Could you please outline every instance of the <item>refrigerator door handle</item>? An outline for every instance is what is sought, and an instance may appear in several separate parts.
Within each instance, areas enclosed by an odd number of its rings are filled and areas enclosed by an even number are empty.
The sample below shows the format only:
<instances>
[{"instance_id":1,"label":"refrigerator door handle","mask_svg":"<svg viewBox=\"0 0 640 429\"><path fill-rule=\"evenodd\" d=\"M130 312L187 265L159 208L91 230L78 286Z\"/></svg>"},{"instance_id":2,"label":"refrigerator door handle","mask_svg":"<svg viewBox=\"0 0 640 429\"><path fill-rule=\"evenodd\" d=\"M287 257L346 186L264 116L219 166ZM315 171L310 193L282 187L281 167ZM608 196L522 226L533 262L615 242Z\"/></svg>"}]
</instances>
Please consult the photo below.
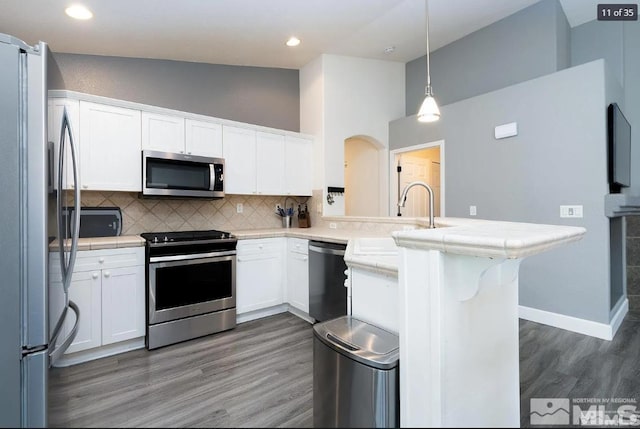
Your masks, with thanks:
<instances>
[{"instance_id":1,"label":"refrigerator door handle","mask_svg":"<svg viewBox=\"0 0 640 429\"><path fill-rule=\"evenodd\" d=\"M57 212L58 220L58 235L62 280L65 297L65 306L53 332L51 343L50 364L54 363L60 357L73 341L77 333L80 316L80 312L76 304L69 300L68 291L71 281L78 247L80 220L80 192L76 150L73 139L73 134L66 106L63 112L60 140L58 174ZM63 224L62 207L63 177L64 166L65 140L68 131L69 145L73 170L74 188L74 203L77 210L74 210L73 229L71 239L71 247L68 261L65 256L65 245L64 240L66 229ZM62 328L69 307L76 313L75 323L70 333L60 346L54 347Z\"/></svg>"}]
</instances>

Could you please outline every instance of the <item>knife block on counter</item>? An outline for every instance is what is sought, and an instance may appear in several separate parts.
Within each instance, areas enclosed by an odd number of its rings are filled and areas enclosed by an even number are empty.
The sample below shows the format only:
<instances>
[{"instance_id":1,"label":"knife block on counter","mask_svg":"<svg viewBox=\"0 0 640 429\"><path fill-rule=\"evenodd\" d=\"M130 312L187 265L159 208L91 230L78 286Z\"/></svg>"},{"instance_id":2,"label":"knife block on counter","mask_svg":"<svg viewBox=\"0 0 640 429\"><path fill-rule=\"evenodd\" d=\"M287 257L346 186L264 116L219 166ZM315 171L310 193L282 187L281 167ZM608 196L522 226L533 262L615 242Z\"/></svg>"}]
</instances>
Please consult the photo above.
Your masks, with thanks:
<instances>
[{"instance_id":1,"label":"knife block on counter","mask_svg":"<svg viewBox=\"0 0 640 429\"><path fill-rule=\"evenodd\" d=\"M308 212L303 212L298 214L298 227L302 228L306 228L310 227L310 217Z\"/></svg>"}]
</instances>

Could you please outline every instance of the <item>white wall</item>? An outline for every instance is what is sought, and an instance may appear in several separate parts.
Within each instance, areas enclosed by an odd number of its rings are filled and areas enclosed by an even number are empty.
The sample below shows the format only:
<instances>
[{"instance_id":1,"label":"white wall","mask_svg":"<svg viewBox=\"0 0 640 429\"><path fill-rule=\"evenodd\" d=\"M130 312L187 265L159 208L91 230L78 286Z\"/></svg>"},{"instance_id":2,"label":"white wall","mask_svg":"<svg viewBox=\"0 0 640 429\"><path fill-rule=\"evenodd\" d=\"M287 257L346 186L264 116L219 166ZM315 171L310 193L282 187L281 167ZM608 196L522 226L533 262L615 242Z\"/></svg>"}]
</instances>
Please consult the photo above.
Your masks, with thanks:
<instances>
[{"instance_id":1,"label":"white wall","mask_svg":"<svg viewBox=\"0 0 640 429\"><path fill-rule=\"evenodd\" d=\"M302 132L315 136L315 140L313 156L313 164L314 172L313 189L322 189L324 185L324 119L323 115L324 97L324 82L322 68L322 57L319 57L300 70L300 127Z\"/></svg>"},{"instance_id":2,"label":"white wall","mask_svg":"<svg viewBox=\"0 0 640 429\"><path fill-rule=\"evenodd\" d=\"M323 215L344 215L344 197L338 197L333 205L326 203L326 191L329 186L344 187L344 141L348 138L356 136L367 136L379 141L388 151L388 125L390 121L404 116L405 94L405 67L404 63L331 55L323 55L300 70L301 113L301 132L314 134L320 138L324 161L324 177L317 175L315 179L322 184L323 194ZM381 201L386 201L388 193L388 172L383 167L380 188Z\"/></svg>"}]
</instances>

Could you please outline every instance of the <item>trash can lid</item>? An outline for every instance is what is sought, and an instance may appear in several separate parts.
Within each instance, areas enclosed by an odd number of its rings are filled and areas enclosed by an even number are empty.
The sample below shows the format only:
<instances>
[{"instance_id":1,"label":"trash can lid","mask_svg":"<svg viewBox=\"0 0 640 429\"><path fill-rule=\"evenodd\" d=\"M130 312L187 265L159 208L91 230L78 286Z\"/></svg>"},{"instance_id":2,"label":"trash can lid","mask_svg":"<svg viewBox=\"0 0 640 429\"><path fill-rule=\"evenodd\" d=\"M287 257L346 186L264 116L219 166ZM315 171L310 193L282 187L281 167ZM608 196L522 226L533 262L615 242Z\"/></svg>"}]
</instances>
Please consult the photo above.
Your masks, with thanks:
<instances>
[{"instance_id":1,"label":"trash can lid","mask_svg":"<svg viewBox=\"0 0 640 429\"><path fill-rule=\"evenodd\" d=\"M346 356L359 361L369 366L381 369L389 369L397 366L399 355L399 339L397 335L371 324L362 321L351 316L341 316L341 317L314 325L314 334L325 344Z\"/></svg>"}]
</instances>

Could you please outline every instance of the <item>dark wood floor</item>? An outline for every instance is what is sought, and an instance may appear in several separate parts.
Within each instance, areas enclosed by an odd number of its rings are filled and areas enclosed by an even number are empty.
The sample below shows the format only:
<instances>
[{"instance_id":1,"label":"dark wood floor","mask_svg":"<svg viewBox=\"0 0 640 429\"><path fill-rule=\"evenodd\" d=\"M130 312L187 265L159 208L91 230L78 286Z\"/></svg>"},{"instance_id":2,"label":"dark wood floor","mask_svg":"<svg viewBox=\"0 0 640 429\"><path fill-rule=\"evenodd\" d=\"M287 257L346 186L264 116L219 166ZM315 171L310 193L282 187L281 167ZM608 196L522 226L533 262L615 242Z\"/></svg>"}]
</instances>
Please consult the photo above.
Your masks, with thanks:
<instances>
[{"instance_id":1,"label":"dark wood floor","mask_svg":"<svg viewBox=\"0 0 640 429\"><path fill-rule=\"evenodd\" d=\"M312 326L291 314L286 313L239 325L234 330L152 351L139 350L67 368L52 369L50 387L50 426L60 427L312 427ZM529 427L529 398L640 398L640 317L630 314L623 323L615 339L610 342L526 321L520 323L521 426Z\"/></svg>"}]
</instances>

